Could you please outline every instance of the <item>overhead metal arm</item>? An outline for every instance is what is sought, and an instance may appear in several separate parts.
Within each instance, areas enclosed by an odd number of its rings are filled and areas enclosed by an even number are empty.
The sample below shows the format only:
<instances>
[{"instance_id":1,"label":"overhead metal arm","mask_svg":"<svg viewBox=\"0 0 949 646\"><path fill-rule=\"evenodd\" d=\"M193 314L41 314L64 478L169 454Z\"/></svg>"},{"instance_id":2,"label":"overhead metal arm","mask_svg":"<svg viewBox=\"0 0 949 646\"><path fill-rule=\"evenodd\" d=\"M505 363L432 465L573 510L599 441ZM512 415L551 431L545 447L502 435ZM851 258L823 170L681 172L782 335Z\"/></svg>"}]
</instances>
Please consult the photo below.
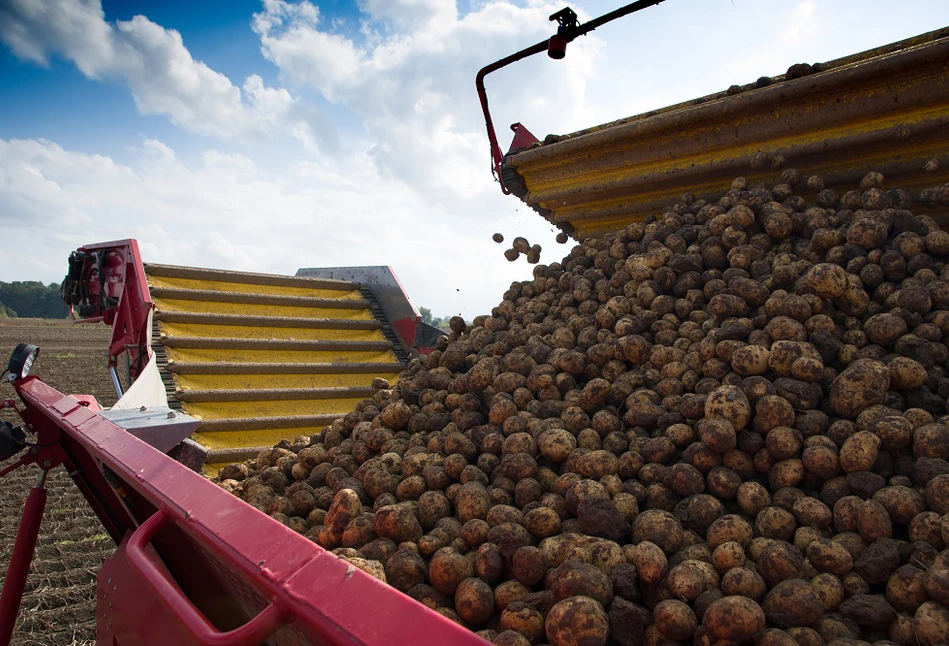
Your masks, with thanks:
<instances>
[{"instance_id":1,"label":"overhead metal arm","mask_svg":"<svg viewBox=\"0 0 949 646\"><path fill-rule=\"evenodd\" d=\"M490 113L484 80L487 75L522 59L546 50L551 58L560 59L565 56L567 43L613 20L659 4L665 0L639 0L582 24L578 24L576 14L568 7L550 15L549 20L558 22L559 26L557 33L550 38L512 54L482 68L476 76L476 86L483 111L491 150L492 162L492 172L499 183L504 194L510 193L504 185L500 170L503 157L497 139Z\"/></svg>"}]
</instances>

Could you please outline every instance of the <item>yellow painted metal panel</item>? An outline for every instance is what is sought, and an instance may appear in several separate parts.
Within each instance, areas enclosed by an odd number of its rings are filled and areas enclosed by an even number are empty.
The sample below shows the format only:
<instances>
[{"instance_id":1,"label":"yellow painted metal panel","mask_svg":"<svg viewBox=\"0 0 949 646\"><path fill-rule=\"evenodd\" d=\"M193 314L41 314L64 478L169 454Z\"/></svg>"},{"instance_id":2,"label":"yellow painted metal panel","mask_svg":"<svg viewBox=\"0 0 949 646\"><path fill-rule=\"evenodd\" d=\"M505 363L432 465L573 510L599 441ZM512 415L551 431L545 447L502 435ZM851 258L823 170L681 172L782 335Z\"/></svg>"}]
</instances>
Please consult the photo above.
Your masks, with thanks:
<instances>
[{"instance_id":1,"label":"yellow painted metal panel","mask_svg":"<svg viewBox=\"0 0 949 646\"><path fill-rule=\"evenodd\" d=\"M302 363L348 363L371 362L394 362L398 360L395 354L391 350L377 351L329 350L307 351L237 350L191 349L166 348L169 359L182 362L188 361L233 363L237 362Z\"/></svg>"},{"instance_id":2,"label":"yellow painted metal panel","mask_svg":"<svg viewBox=\"0 0 949 646\"><path fill-rule=\"evenodd\" d=\"M159 325L161 332L169 336L193 337L236 338L315 340L387 341L381 330L355 330L273 327L170 323L160 320Z\"/></svg>"},{"instance_id":3,"label":"yellow painted metal panel","mask_svg":"<svg viewBox=\"0 0 949 646\"><path fill-rule=\"evenodd\" d=\"M355 408L356 404L363 400L362 396L348 398L300 400L224 402L187 402L182 404L182 408L191 415L196 415L206 420L252 417L292 416L330 414L338 414L343 415Z\"/></svg>"},{"instance_id":4,"label":"yellow painted metal panel","mask_svg":"<svg viewBox=\"0 0 949 646\"><path fill-rule=\"evenodd\" d=\"M299 436L316 434L326 426L311 426L288 429L273 429L224 432L196 433L192 438L207 448L211 450L261 446L273 446L284 439L292 439Z\"/></svg>"},{"instance_id":5,"label":"yellow painted metal panel","mask_svg":"<svg viewBox=\"0 0 949 646\"><path fill-rule=\"evenodd\" d=\"M392 386L398 381L398 373L386 373L375 375L360 373L346 374L197 374L175 375L175 382L182 390L288 388L310 388L355 387L368 385L375 376L387 379Z\"/></svg>"},{"instance_id":6,"label":"yellow painted metal panel","mask_svg":"<svg viewBox=\"0 0 949 646\"><path fill-rule=\"evenodd\" d=\"M154 298L157 309L162 311L212 313L218 314L263 315L316 318L329 318L359 320L373 320L371 313L368 309L359 309L266 305L177 299Z\"/></svg>"},{"instance_id":7,"label":"yellow painted metal panel","mask_svg":"<svg viewBox=\"0 0 949 646\"><path fill-rule=\"evenodd\" d=\"M249 293L291 296L298 296L358 300L363 297L358 290L347 291L285 286L265 285L225 281L219 281L157 276L148 275L148 283L150 287L157 287L204 290L211 290L234 293Z\"/></svg>"},{"instance_id":8,"label":"yellow painted metal panel","mask_svg":"<svg viewBox=\"0 0 949 646\"><path fill-rule=\"evenodd\" d=\"M364 398L347 392L327 399L268 399L255 401L235 395L234 390L288 388L304 389L368 387L375 376L382 376L395 383L399 375L386 365L380 375L355 370L356 365L366 363L398 364L398 358L392 350L310 350L173 348L165 346L172 373L175 363L204 362L229 368L225 374L173 374L175 386L182 391L232 391L219 396L238 401L214 401L214 395L202 394L202 398L211 397L210 401L182 401L183 410L206 421L248 427L243 430L198 430L192 438L210 450L239 449L272 446L282 440L315 433L324 428L314 416L342 417ZM289 317L313 319L339 319L345 321L374 321L369 308L352 308L353 301L363 299L358 290L317 289L299 286L261 285L248 276L246 282L197 278L162 277L149 275L150 285L155 288L198 290L205 293L192 301L171 294L154 299L159 313L227 314L257 317ZM201 322L168 322L157 316L158 330L169 343L208 343L208 339L241 339L260 345L260 341L349 341L359 343L387 341L381 329L354 329L295 327L288 321L272 322L263 319L260 324L222 325L219 321ZM355 371L336 374L240 374L240 363L352 364ZM264 303L234 303L214 301L215 292L282 297L306 297L336 300L351 307L275 305ZM291 421L309 426L268 429L266 418L278 418L280 424L297 417L310 418ZM226 462L205 465L205 473L213 476ZM231 273L232 280L242 277Z\"/></svg>"}]
</instances>

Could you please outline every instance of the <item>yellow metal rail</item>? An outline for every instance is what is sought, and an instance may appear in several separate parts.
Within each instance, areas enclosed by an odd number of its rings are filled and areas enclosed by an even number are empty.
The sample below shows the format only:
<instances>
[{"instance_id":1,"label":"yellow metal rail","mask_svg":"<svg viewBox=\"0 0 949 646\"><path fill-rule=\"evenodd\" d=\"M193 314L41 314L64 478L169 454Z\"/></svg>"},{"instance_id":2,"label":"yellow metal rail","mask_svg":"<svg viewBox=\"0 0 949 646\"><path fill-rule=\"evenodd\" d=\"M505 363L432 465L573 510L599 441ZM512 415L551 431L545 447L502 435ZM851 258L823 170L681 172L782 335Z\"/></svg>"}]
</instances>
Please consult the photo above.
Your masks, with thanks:
<instances>
[{"instance_id":1,"label":"yellow metal rail","mask_svg":"<svg viewBox=\"0 0 949 646\"><path fill-rule=\"evenodd\" d=\"M284 439L315 433L372 394L370 384L374 377L384 377L394 384L403 367L356 284L341 281L153 265L144 266L154 302L157 331L153 344L164 359L164 370L172 376L170 399L176 400L184 411L202 420L202 425L192 438L210 450L206 471L214 474L222 465L250 457Z\"/></svg>"},{"instance_id":2,"label":"yellow metal rail","mask_svg":"<svg viewBox=\"0 0 949 646\"><path fill-rule=\"evenodd\" d=\"M620 228L678 200L686 191L704 199L727 189L735 175L754 181L774 180L781 167L794 167L805 173L822 175L828 187L853 183L870 170L883 171L889 185L915 191L949 181L949 30L943 30L826 64L823 71L790 80L780 77L767 87L719 94L562 137L557 141L508 155L504 164L506 185L553 223L582 239ZM764 168L752 169L755 157L768 160ZM939 171L925 171L925 165L935 158Z\"/></svg>"}]
</instances>

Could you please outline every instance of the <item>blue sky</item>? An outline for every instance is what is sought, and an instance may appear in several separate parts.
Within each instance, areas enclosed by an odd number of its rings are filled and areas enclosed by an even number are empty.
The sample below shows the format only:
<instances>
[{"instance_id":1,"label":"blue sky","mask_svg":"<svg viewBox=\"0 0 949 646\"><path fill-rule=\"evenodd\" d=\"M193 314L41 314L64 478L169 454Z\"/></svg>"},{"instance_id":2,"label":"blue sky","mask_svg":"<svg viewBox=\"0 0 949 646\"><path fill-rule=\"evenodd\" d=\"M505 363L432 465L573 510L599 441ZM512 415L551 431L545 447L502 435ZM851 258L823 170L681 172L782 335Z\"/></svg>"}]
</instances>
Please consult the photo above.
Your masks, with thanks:
<instances>
[{"instance_id":1,"label":"blue sky","mask_svg":"<svg viewBox=\"0 0 949 646\"><path fill-rule=\"evenodd\" d=\"M553 243L553 229L514 198L501 196L488 171L488 149L472 80L478 67L550 35L547 16L564 5L560 0L363 0L359 1L241 0L215 2L88 0L0 0L0 238L8 242L0 280L60 280L69 251L82 243L137 236L148 261L287 273L304 266L391 264L415 301L439 314L475 315L490 310L511 281L530 277L529 265L506 262L490 234L524 235L544 246L543 262L558 260L567 249ZM572 44L567 59L558 63L539 56L489 78L488 87L503 146L507 144L507 123L520 120L537 135L568 132L783 72L791 63L827 60L949 25L949 2L934 0L671 0L606 27ZM585 19L621 5L619 0L571 1Z\"/></svg>"}]
</instances>

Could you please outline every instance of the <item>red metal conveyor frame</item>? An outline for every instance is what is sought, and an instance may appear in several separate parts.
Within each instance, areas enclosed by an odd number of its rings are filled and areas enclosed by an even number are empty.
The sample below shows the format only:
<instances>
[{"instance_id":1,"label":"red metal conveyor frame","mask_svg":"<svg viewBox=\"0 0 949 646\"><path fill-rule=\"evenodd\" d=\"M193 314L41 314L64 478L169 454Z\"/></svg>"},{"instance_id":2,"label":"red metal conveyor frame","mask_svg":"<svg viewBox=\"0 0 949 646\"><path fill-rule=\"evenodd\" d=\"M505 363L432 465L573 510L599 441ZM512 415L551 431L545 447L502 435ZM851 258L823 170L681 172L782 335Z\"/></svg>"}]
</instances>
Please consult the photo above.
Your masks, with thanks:
<instances>
[{"instance_id":1,"label":"red metal conveyor frame","mask_svg":"<svg viewBox=\"0 0 949 646\"><path fill-rule=\"evenodd\" d=\"M97 577L97 643L113 646L127 644L234 646L257 644L423 644L484 645L487 641L356 568L210 482L98 414L99 406L90 396L66 396L32 376L13 383L25 406L19 412L41 447L32 458L44 472L61 464L67 469L119 547L105 562ZM20 534L29 534L29 519L25 519Z\"/></svg>"}]
</instances>

